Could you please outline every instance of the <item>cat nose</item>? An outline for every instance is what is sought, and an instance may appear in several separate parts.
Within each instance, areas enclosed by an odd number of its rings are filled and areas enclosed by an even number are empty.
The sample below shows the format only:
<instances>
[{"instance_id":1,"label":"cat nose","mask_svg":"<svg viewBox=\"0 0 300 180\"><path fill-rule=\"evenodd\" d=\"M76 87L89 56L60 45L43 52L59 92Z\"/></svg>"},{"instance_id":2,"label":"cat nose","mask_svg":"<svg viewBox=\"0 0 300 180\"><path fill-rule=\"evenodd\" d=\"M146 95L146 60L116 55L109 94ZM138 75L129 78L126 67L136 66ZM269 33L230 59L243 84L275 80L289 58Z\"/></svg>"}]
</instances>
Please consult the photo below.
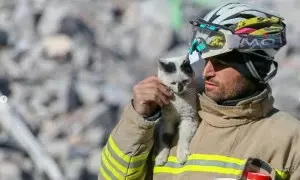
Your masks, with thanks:
<instances>
[{"instance_id":1,"label":"cat nose","mask_svg":"<svg viewBox=\"0 0 300 180\"><path fill-rule=\"evenodd\" d=\"M178 92L182 91L183 89L183 84L179 83L178 82L177 89L178 87Z\"/></svg>"}]
</instances>

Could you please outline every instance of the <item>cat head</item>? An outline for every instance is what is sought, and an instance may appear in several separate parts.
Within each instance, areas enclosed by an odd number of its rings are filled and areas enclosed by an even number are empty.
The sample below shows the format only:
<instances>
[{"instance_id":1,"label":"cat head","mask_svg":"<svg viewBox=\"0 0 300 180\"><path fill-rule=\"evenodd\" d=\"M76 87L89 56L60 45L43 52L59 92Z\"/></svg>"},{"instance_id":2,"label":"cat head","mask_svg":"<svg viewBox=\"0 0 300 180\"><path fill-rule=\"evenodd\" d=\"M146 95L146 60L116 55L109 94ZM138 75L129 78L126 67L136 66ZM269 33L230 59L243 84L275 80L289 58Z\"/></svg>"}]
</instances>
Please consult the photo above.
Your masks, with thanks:
<instances>
[{"instance_id":1,"label":"cat head","mask_svg":"<svg viewBox=\"0 0 300 180\"><path fill-rule=\"evenodd\" d=\"M190 62L188 56L179 56L181 57L176 57L164 59L160 58L158 61L158 76L164 84L168 87L175 93L180 94L184 92L187 88L187 87L191 82L194 76L194 72L190 64Z\"/></svg>"}]
</instances>

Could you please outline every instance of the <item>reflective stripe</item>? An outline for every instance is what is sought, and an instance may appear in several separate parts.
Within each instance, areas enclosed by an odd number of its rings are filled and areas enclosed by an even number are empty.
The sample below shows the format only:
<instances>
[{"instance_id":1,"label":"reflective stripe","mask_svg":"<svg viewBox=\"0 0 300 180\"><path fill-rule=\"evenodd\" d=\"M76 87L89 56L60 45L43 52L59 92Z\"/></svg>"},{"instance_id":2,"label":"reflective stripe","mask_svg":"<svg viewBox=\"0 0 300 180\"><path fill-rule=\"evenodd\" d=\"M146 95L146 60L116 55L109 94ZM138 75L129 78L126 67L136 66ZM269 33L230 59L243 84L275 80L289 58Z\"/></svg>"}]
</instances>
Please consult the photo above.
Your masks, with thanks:
<instances>
[{"instance_id":1,"label":"reflective stripe","mask_svg":"<svg viewBox=\"0 0 300 180\"><path fill-rule=\"evenodd\" d=\"M112 180L116 179L113 175L107 168L103 162L102 157L101 159L100 172L103 177L107 180Z\"/></svg>"},{"instance_id":2,"label":"reflective stripe","mask_svg":"<svg viewBox=\"0 0 300 180\"><path fill-rule=\"evenodd\" d=\"M100 166L100 171L102 176L107 180L111 180L111 179L108 175L104 170L102 166Z\"/></svg>"},{"instance_id":3,"label":"reflective stripe","mask_svg":"<svg viewBox=\"0 0 300 180\"><path fill-rule=\"evenodd\" d=\"M146 159L147 159L149 152L149 151L141 155L135 156L133 156L131 157L125 154L118 148L116 144L113 140L111 136L110 135L108 142L110 145L115 154L119 156L119 158L120 158L126 162L128 163L132 163L145 160Z\"/></svg>"},{"instance_id":4,"label":"reflective stripe","mask_svg":"<svg viewBox=\"0 0 300 180\"><path fill-rule=\"evenodd\" d=\"M243 160L236 158L230 157L218 155L208 154L192 154L188 156L188 160L202 160L219 161L233 163L240 165L244 165L246 161L247 160ZM177 164L177 158L174 156L169 156L168 158L168 162L176 162ZM156 155L154 153L152 156L152 160L155 161L155 159Z\"/></svg>"},{"instance_id":5,"label":"reflective stripe","mask_svg":"<svg viewBox=\"0 0 300 180\"><path fill-rule=\"evenodd\" d=\"M243 160L235 158L217 155L201 154L193 154L188 157L187 163L183 164L183 165L178 162L176 157L174 156L169 156L168 159L167 163L163 166L155 166L153 172L155 174L165 173L170 174L178 174L186 172L201 172L216 173L232 175L237 176L241 175L245 165L246 161L247 160ZM288 173L275 169L276 173L279 177L279 179L287 179L288 177ZM265 169L267 167L260 167ZM155 157L153 157L153 160L155 160Z\"/></svg>"},{"instance_id":6,"label":"reflective stripe","mask_svg":"<svg viewBox=\"0 0 300 180\"><path fill-rule=\"evenodd\" d=\"M183 165L192 165L207 166L211 166L220 167L236 169L241 169L245 166L241 166L234 163L228 163L217 161L198 160L189 160ZM177 168L181 168L184 166L179 163L172 162L168 162L163 166L167 166Z\"/></svg>"},{"instance_id":7,"label":"reflective stripe","mask_svg":"<svg viewBox=\"0 0 300 180\"><path fill-rule=\"evenodd\" d=\"M129 176L126 176L126 180L138 180L136 179L140 180L140 178L138 177L140 177L144 174L146 174L143 170L142 168L139 172L136 172L136 173Z\"/></svg>"},{"instance_id":8,"label":"reflective stripe","mask_svg":"<svg viewBox=\"0 0 300 180\"><path fill-rule=\"evenodd\" d=\"M193 154L188 157L188 158L187 162L183 165L177 162L177 158L174 156L169 156L168 161L164 166L155 166L154 169L154 174L162 173L179 174L181 173L190 171L191 172L209 172L225 174L238 175L242 173L243 168L246 161L234 158L223 156L217 155L197 154Z\"/></svg>"},{"instance_id":9,"label":"reflective stripe","mask_svg":"<svg viewBox=\"0 0 300 180\"><path fill-rule=\"evenodd\" d=\"M289 175L289 174L283 171L277 170L276 168L276 174L279 176L280 180L283 180L288 179Z\"/></svg>"},{"instance_id":10,"label":"reflective stripe","mask_svg":"<svg viewBox=\"0 0 300 180\"><path fill-rule=\"evenodd\" d=\"M129 166L127 162L122 159L116 154L114 153L113 149L112 149L110 144L108 143L105 147L105 153L106 153L108 157L116 167L118 167L121 172L126 173L128 171L133 171L134 168L140 167L145 163L146 159L141 160L136 162L130 162Z\"/></svg>"},{"instance_id":11,"label":"reflective stripe","mask_svg":"<svg viewBox=\"0 0 300 180\"><path fill-rule=\"evenodd\" d=\"M120 171L124 174L126 174L127 170L126 167L123 166L118 163L111 155L107 149L107 147L105 146L102 151L107 159L107 161L111 163L115 168L116 169Z\"/></svg>"},{"instance_id":12,"label":"reflective stripe","mask_svg":"<svg viewBox=\"0 0 300 180\"><path fill-rule=\"evenodd\" d=\"M141 179L137 177L145 176L146 173L143 172L143 167L144 169L145 164L144 164L140 167L133 169L132 170L127 172L125 170L125 173L119 172L117 168L112 166L115 166L115 164L111 164L112 160L111 163L108 159L106 152L108 152L106 147L104 147L104 148L102 151L101 164L100 171L105 178L107 179L111 179L116 180L114 179L120 180L127 179L125 180Z\"/></svg>"},{"instance_id":13,"label":"reflective stripe","mask_svg":"<svg viewBox=\"0 0 300 180\"><path fill-rule=\"evenodd\" d=\"M203 154L193 154L188 157L188 160L195 160L199 159L203 160L218 161L233 163L240 165L244 165L246 161L244 160L243 160L236 158L224 156L219 155ZM172 156L174 157L171 156L171 157L174 163L175 161L176 163L176 157Z\"/></svg>"},{"instance_id":14,"label":"reflective stripe","mask_svg":"<svg viewBox=\"0 0 300 180\"><path fill-rule=\"evenodd\" d=\"M216 173L227 174L238 175L242 173L242 170L238 170L234 169L217 167L201 166L188 165L181 168L163 167L155 167L154 170L154 174L162 173L175 174L179 174L185 172L212 172Z\"/></svg>"},{"instance_id":15,"label":"reflective stripe","mask_svg":"<svg viewBox=\"0 0 300 180\"><path fill-rule=\"evenodd\" d=\"M124 179L124 174L122 177L122 174L121 174L116 170L111 165L107 160L105 154L102 152L101 160L103 164L102 165L106 167L111 173L112 174L118 179Z\"/></svg>"},{"instance_id":16,"label":"reflective stripe","mask_svg":"<svg viewBox=\"0 0 300 180\"><path fill-rule=\"evenodd\" d=\"M109 150L109 145L108 145L104 147L102 151L104 152L106 156L108 161L112 163L116 168L124 174L130 175L142 170L144 166L144 164L146 160L134 163L130 163L129 165L113 153L110 152L113 152Z\"/></svg>"},{"instance_id":17,"label":"reflective stripe","mask_svg":"<svg viewBox=\"0 0 300 180\"><path fill-rule=\"evenodd\" d=\"M100 172L103 176L104 178L115 179L129 179L127 180L135 179L139 179L144 176L145 176L144 168L148 157L149 151L141 155L137 156L132 156L132 157L127 155L119 149L115 142L113 140L110 136L107 145L102 149L101 158L101 163Z\"/></svg>"}]
</instances>

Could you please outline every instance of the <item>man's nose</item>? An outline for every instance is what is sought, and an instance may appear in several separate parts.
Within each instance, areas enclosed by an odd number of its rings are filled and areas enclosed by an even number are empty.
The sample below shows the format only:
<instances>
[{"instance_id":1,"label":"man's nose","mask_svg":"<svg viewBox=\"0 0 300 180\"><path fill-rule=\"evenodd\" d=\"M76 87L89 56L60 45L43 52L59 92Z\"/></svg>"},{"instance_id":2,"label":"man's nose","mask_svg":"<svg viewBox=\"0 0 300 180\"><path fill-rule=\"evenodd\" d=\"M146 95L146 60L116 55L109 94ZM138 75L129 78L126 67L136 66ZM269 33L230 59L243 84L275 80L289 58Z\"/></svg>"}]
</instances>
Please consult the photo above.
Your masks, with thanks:
<instances>
[{"instance_id":1,"label":"man's nose","mask_svg":"<svg viewBox=\"0 0 300 180\"><path fill-rule=\"evenodd\" d=\"M205 77L209 77L208 76L212 77L215 76L215 70L213 65L209 59L205 66L203 72L203 74L201 74Z\"/></svg>"}]
</instances>

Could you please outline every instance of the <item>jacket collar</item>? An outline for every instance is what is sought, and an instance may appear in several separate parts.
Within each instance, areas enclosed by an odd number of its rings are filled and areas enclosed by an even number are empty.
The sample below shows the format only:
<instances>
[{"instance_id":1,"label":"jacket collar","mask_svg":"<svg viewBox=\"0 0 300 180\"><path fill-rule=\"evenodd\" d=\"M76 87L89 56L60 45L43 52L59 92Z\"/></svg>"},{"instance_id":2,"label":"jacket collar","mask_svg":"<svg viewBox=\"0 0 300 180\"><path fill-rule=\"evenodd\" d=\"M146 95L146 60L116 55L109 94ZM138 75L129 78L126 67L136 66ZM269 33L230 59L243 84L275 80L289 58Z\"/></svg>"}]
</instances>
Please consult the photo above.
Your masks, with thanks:
<instances>
[{"instance_id":1,"label":"jacket collar","mask_svg":"<svg viewBox=\"0 0 300 180\"><path fill-rule=\"evenodd\" d=\"M250 97L239 102L234 106L229 106L219 105L203 93L202 95L199 95L201 110L200 108L199 114L202 119L206 121L213 126L220 127L225 127L236 126L259 120L265 117L272 111L274 99L273 100L272 93L270 87L268 87L262 91L262 92L255 96Z\"/></svg>"}]
</instances>

